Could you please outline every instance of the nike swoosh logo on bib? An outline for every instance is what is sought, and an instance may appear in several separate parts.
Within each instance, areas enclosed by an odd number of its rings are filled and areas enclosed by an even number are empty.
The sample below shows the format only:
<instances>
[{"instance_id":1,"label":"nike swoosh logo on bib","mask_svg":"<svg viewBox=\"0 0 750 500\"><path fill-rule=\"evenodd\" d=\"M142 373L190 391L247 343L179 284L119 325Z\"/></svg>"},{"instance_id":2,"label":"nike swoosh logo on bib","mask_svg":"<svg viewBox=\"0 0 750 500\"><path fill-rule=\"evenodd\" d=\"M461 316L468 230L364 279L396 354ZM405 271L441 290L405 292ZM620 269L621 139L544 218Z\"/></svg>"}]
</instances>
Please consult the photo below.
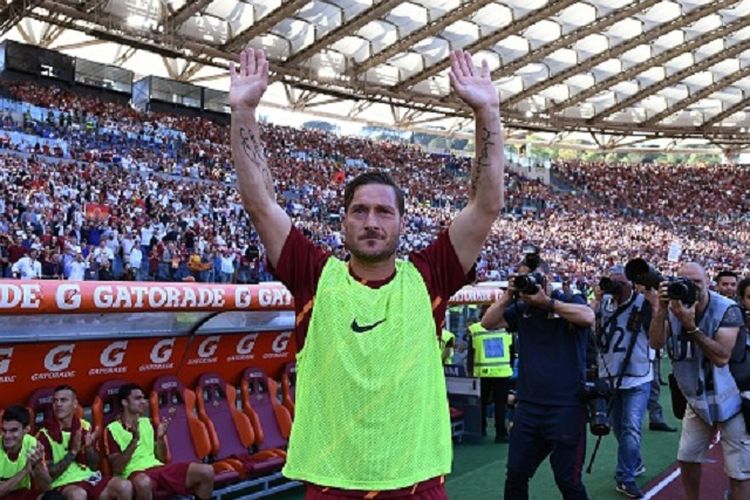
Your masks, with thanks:
<instances>
[{"instance_id":1,"label":"nike swoosh logo on bib","mask_svg":"<svg viewBox=\"0 0 750 500\"><path fill-rule=\"evenodd\" d=\"M355 333L363 333L369 331L373 329L386 320L385 318L372 324L368 325L360 326L357 322L356 318L352 321L351 328Z\"/></svg>"}]
</instances>

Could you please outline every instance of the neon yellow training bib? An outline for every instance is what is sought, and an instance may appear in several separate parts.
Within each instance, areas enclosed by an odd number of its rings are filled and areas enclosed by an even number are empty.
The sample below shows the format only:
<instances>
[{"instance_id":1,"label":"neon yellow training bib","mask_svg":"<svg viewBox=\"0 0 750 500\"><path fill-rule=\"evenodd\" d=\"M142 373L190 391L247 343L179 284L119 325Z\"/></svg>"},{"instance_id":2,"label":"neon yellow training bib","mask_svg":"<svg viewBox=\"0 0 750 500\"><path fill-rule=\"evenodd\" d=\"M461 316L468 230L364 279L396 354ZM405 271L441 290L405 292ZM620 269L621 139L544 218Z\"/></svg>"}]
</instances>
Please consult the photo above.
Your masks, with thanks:
<instances>
[{"instance_id":1,"label":"neon yellow training bib","mask_svg":"<svg viewBox=\"0 0 750 500\"><path fill-rule=\"evenodd\" d=\"M321 276L304 348L297 356L297 380L295 414L284 475L289 478L306 481L323 486L367 491L397 489L450 472L452 449L447 393L429 293L421 275L414 265L405 261L396 261L396 274L392 281L377 289L369 288L350 276L346 263L329 257Z\"/></svg>"}]
</instances>

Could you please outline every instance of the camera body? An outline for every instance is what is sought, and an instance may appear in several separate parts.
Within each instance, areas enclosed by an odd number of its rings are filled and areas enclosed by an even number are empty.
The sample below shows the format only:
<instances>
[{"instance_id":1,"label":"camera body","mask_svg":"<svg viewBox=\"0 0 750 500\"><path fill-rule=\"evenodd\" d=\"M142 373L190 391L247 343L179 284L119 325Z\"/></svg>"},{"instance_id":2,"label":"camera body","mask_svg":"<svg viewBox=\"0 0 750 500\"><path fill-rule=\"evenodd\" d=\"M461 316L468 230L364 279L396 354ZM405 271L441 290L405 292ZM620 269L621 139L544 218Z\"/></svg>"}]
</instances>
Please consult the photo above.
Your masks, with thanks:
<instances>
[{"instance_id":1,"label":"camera body","mask_svg":"<svg viewBox=\"0 0 750 500\"><path fill-rule=\"evenodd\" d=\"M539 291L540 287L544 287L546 284L545 276L537 272L533 272L528 274L515 276L512 282L513 287L520 293L530 295L534 295Z\"/></svg>"},{"instance_id":2,"label":"camera body","mask_svg":"<svg viewBox=\"0 0 750 500\"><path fill-rule=\"evenodd\" d=\"M684 304L689 306L698 301L698 288L692 280L684 277L677 277L669 280L667 287L667 294L670 299L679 300Z\"/></svg>"},{"instance_id":3,"label":"camera body","mask_svg":"<svg viewBox=\"0 0 750 500\"><path fill-rule=\"evenodd\" d=\"M662 282L667 281L667 294L670 299L678 300L688 306L694 304L698 299L698 288L693 281L685 277L669 278L665 278L656 270L644 260L640 258L630 260L626 265L625 270L626 277L633 282L644 286L648 288L657 289Z\"/></svg>"},{"instance_id":4,"label":"camera body","mask_svg":"<svg viewBox=\"0 0 750 500\"><path fill-rule=\"evenodd\" d=\"M621 293L623 288L621 283L614 281L608 277L602 277L599 282L599 287L602 293L611 295L616 296Z\"/></svg>"},{"instance_id":5,"label":"camera body","mask_svg":"<svg viewBox=\"0 0 750 500\"><path fill-rule=\"evenodd\" d=\"M590 432L596 436L605 436L609 434L611 430L609 414L609 402L612 396L612 392L605 380L599 378L595 371L587 371L587 377L579 396L584 403L586 403L589 419Z\"/></svg>"}]
</instances>

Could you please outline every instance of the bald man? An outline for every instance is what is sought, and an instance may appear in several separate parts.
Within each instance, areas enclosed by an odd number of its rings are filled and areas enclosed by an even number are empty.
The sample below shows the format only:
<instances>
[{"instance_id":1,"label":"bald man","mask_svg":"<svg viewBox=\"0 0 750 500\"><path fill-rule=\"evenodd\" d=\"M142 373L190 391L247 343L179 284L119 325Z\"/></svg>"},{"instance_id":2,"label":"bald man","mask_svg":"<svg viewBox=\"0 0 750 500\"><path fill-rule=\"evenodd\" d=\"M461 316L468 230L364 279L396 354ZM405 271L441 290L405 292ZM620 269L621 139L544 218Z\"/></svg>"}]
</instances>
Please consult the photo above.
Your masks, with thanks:
<instances>
[{"instance_id":1,"label":"bald man","mask_svg":"<svg viewBox=\"0 0 750 500\"><path fill-rule=\"evenodd\" d=\"M750 472L744 464L750 463L750 440L741 410L741 395L727 365L743 319L739 306L733 301L709 290L709 281L706 271L697 263L688 263L682 266L679 275L690 280L697 289L697 303L685 304L678 300L669 299L666 282L661 284L658 293L652 290L646 293L654 310L649 332L650 346L657 350L669 342L675 380L687 402L678 453L685 496L689 500L697 500L702 497L700 493L701 468L712 437L717 429L721 431L721 440L726 473L730 480L732 499L750 499Z\"/></svg>"}]
</instances>

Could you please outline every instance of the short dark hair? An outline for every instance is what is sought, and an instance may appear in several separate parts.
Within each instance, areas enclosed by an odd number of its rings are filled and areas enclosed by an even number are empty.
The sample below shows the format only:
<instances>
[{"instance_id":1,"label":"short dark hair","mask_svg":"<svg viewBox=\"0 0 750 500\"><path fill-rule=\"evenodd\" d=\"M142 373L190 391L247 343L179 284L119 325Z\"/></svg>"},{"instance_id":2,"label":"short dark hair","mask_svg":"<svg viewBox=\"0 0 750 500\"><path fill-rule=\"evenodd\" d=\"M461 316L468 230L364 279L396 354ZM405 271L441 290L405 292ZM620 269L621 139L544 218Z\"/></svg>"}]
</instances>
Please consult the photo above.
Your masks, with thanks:
<instances>
[{"instance_id":1,"label":"short dark hair","mask_svg":"<svg viewBox=\"0 0 750 500\"><path fill-rule=\"evenodd\" d=\"M77 400L77 391L71 386L67 384L61 384L54 388L53 393L53 394L64 390L68 390L71 391L74 396Z\"/></svg>"},{"instance_id":2,"label":"short dark hair","mask_svg":"<svg viewBox=\"0 0 750 500\"><path fill-rule=\"evenodd\" d=\"M738 274L730 270L723 270L717 274L716 279L717 283L721 278L726 277L731 277L737 279L738 279Z\"/></svg>"},{"instance_id":3,"label":"short dark hair","mask_svg":"<svg viewBox=\"0 0 750 500\"><path fill-rule=\"evenodd\" d=\"M31 421L29 410L25 407L18 405L14 405L5 409L2 418L3 422L17 421L24 427L28 427L30 424L30 419Z\"/></svg>"},{"instance_id":4,"label":"short dark hair","mask_svg":"<svg viewBox=\"0 0 750 500\"><path fill-rule=\"evenodd\" d=\"M740 302L744 297L745 293L745 292L748 287L750 287L750 278L743 278L739 283L737 289L737 296Z\"/></svg>"},{"instance_id":5,"label":"short dark hair","mask_svg":"<svg viewBox=\"0 0 750 500\"><path fill-rule=\"evenodd\" d=\"M126 383L119 387L117 395L118 401L121 404L123 400L127 400L133 391L137 390L141 390L142 393L143 390L138 384L134 383Z\"/></svg>"},{"instance_id":6,"label":"short dark hair","mask_svg":"<svg viewBox=\"0 0 750 500\"><path fill-rule=\"evenodd\" d=\"M354 194L359 187L370 184L379 184L393 187L396 198L399 214L404 216L405 210L405 206L404 193L393 180L388 173L381 171L373 171L360 174L346 185L344 193L344 203L345 211L348 211L350 205L353 199Z\"/></svg>"}]
</instances>

